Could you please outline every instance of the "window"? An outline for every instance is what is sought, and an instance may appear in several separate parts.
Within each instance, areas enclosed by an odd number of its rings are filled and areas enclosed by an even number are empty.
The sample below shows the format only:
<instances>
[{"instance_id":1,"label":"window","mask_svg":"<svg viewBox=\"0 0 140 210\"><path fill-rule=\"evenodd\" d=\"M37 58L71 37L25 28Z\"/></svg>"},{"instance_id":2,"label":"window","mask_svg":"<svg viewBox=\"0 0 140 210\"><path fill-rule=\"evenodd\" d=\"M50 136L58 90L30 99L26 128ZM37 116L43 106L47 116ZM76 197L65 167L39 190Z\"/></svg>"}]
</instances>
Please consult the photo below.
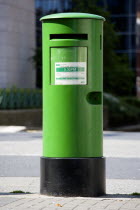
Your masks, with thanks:
<instances>
[{"instance_id":1,"label":"window","mask_svg":"<svg viewBox=\"0 0 140 210\"><path fill-rule=\"evenodd\" d=\"M128 17L112 17L111 19L112 21L115 25L115 29L118 31L124 32L128 31L129 22Z\"/></svg>"},{"instance_id":2,"label":"window","mask_svg":"<svg viewBox=\"0 0 140 210\"><path fill-rule=\"evenodd\" d=\"M106 0L107 2L108 10L113 14L135 14L135 10L136 6L135 7L136 3L136 0L122 0L124 1L120 0Z\"/></svg>"},{"instance_id":3,"label":"window","mask_svg":"<svg viewBox=\"0 0 140 210\"><path fill-rule=\"evenodd\" d=\"M117 50L124 50L128 49L129 45L129 36L127 35L119 35L119 46L118 44Z\"/></svg>"}]
</instances>

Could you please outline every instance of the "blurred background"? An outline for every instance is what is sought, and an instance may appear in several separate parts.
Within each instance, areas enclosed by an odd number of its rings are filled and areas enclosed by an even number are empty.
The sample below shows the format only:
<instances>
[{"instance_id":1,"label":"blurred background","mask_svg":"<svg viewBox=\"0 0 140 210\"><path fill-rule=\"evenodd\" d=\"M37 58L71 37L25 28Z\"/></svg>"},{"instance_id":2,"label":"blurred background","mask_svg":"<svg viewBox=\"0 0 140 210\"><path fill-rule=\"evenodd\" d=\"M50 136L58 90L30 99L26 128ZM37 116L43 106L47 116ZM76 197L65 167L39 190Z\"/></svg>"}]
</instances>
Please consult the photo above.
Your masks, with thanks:
<instances>
[{"instance_id":1,"label":"blurred background","mask_svg":"<svg viewBox=\"0 0 140 210\"><path fill-rule=\"evenodd\" d=\"M100 15L105 17L106 21L104 25L104 129L123 130L140 130L140 0L55 0L0 0L0 45L1 43L0 57L0 125L22 125L34 127L34 126L41 127L42 101L42 44L41 23L39 20L41 16L62 12L82 12Z\"/></svg>"}]
</instances>

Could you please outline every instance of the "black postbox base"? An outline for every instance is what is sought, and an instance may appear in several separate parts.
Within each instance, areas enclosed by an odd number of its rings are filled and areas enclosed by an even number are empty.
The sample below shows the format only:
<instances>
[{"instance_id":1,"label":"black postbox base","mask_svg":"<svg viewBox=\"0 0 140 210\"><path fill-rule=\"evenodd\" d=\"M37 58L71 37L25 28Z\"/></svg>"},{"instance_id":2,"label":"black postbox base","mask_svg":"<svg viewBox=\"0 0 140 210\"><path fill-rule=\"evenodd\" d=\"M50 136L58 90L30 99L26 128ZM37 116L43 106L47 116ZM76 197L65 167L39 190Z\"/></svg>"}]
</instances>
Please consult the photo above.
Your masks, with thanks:
<instances>
[{"instance_id":1,"label":"black postbox base","mask_svg":"<svg viewBox=\"0 0 140 210\"><path fill-rule=\"evenodd\" d=\"M52 196L62 196L71 197L75 196L86 197L93 197L100 196L105 194L105 159L104 157L98 158L51 158L41 157L41 171L40 190L41 194Z\"/></svg>"}]
</instances>

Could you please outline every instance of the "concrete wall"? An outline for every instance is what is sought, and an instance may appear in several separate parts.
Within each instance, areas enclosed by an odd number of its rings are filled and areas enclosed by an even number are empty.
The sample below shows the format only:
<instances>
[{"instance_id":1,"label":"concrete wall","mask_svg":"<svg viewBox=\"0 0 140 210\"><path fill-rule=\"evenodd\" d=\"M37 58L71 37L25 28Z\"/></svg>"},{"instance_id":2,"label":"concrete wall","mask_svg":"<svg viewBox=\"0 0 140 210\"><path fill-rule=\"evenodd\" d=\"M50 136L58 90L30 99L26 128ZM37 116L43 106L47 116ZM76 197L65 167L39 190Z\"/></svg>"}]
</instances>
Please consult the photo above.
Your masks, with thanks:
<instances>
[{"instance_id":1,"label":"concrete wall","mask_svg":"<svg viewBox=\"0 0 140 210\"><path fill-rule=\"evenodd\" d=\"M0 125L19 125L31 127L41 127L42 125L42 110L40 109L20 109L18 110L0 110Z\"/></svg>"},{"instance_id":2,"label":"concrete wall","mask_svg":"<svg viewBox=\"0 0 140 210\"><path fill-rule=\"evenodd\" d=\"M34 0L0 0L0 88L10 87L14 86L19 87L31 87L31 88L35 87L35 70L31 58L33 55L35 47L35 11Z\"/></svg>"}]
</instances>

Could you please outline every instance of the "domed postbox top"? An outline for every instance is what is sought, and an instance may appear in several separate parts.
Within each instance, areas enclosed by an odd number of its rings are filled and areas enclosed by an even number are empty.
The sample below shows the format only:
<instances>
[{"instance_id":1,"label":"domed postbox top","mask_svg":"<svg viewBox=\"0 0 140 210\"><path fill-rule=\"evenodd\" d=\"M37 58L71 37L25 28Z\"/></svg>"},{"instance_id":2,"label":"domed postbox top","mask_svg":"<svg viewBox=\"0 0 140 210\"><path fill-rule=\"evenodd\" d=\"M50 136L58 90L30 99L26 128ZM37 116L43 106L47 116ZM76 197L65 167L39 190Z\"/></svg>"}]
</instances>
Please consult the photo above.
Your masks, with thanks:
<instances>
[{"instance_id":1,"label":"domed postbox top","mask_svg":"<svg viewBox=\"0 0 140 210\"><path fill-rule=\"evenodd\" d=\"M53 14L45 16L40 19L42 21L50 19L62 19L64 18L65 19L67 18L76 19L74 18L79 19L77 18L82 19L94 19L101 20L105 21L105 18L101 16L93 14L85 13L55 13L57 14Z\"/></svg>"}]
</instances>

